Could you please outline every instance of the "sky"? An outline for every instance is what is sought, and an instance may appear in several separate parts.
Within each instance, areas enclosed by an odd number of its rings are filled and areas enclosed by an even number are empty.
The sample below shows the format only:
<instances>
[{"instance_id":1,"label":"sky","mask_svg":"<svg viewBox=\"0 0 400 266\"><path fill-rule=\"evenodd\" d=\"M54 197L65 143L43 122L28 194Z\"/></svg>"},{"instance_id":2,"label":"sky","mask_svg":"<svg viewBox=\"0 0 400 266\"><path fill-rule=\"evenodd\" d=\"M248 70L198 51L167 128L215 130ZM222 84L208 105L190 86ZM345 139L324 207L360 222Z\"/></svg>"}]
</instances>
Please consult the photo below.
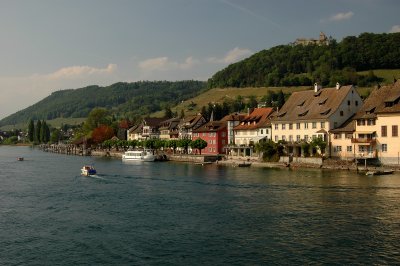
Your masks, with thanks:
<instances>
[{"instance_id":1,"label":"sky","mask_svg":"<svg viewBox=\"0 0 400 266\"><path fill-rule=\"evenodd\" d=\"M216 72L259 51L283 44L291 43L297 38L318 38L321 31L339 41L347 36L357 36L364 32L383 33L400 32L400 1L393 0L174 0L0 0L0 119L32 105L58 90L79 88L91 85L107 86L117 82L133 82L143 80L207 80Z\"/></svg>"}]
</instances>

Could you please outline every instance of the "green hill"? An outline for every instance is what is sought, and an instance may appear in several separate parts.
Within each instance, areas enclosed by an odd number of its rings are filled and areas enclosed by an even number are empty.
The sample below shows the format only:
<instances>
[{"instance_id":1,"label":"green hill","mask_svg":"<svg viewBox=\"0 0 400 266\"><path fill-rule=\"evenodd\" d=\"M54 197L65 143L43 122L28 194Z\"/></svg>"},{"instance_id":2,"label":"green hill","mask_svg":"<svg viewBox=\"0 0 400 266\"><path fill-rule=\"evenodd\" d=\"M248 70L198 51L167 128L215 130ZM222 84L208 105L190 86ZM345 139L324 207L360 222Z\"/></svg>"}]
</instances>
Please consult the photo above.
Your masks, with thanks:
<instances>
[{"instance_id":1,"label":"green hill","mask_svg":"<svg viewBox=\"0 0 400 266\"><path fill-rule=\"evenodd\" d=\"M383 34L364 33L357 37L349 36L338 43L334 40L330 40L330 45L296 45L292 44L276 46L270 49L261 51L246 59L230 65L226 68L214 74L208 81L208 86L212 88L221 87L256 87L279 86L308 86L317 81L323 85L333 86L337 82L362 86L374 84L382 81L371 72L367 75L358 75L356 71L365 71L379 69L400 69L400 33Z\"/></svg>"},{"instance_id":2,"label":"green hill","mask_svg":"<svg viewBox=\"0 0 400 266\"><path fill-rule=\"evenodd\" d=\"M141 82L127 83L120 82L106 87L94 86L90 86L83 88L58 91L29 107L5 118L0 121L0 126L27 123L30 119L51 120L58 118L79 118L86 117L93 108L98 107L110 109L115 116L124 117L130 117L149 114L163 109L167 106L173 106L182 101L186 100L199 94L205 89L205 82L197 81L179 81L175 82L161 81L152 82L146 81Z\"/></svg>"}]
</instances>

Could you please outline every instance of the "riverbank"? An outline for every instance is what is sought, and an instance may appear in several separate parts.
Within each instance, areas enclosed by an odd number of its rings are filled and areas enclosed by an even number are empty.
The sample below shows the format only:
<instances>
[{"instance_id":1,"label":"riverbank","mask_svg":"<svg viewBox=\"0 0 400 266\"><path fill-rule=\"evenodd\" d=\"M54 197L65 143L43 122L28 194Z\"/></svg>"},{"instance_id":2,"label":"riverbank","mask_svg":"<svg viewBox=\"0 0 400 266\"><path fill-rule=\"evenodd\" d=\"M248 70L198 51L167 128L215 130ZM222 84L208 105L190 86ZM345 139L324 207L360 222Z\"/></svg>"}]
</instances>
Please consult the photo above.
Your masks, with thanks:
<instances>
[{"instance_id":1,"label":"riverbank","mask_svg":"<svg viewBox=\"0 0 400 266\"><path fill-rule=\"evenodd\" d=\"M308 168L334 170L348 170L346 171L365 172L371 170L376 170L384 168L396 171L400 171L400 165L374 166L368 165L366 166L347 161L331 159L321 160L308 160L306 163L299 160L289 163L284 160L277 162L264 162L257 158L231 157L227 158L223 155L205 155L179 154L163 153L158 156L169 161L192 163L197 164L216 164L234 167L247 167L270 168L275 168L302 169ZM58 153L71 155L84 156L111 157L121 159L124 151L112 149L108 150L90 149L77 148L75 145L39 145L39 149L48 152Z\"/></svg>"}]
</instances>

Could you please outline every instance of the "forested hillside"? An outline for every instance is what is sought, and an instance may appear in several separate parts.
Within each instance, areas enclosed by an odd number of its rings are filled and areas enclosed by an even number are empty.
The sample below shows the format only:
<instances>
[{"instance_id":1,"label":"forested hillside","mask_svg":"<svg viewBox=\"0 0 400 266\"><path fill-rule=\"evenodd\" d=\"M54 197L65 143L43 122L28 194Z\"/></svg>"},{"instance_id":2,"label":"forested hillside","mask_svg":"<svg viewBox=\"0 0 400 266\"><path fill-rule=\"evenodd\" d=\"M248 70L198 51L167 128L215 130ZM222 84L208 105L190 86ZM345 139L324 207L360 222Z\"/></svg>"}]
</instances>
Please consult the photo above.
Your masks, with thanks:
<instances>
[{"instance_id":1,"label":"forested hillside","mask_svg":"<svg viewBox=\"0 0 400 266\"><path fill-rule=\"evenodd\" d=\"M381 82L371 70L367 75L358 75L357 71L380 69L395 69L400 68L400 33L383 34L363 33L357 37L351 36L345 38L339 43L332 39L329 45L296 45L292 44L276 46L268 50L261 51L246 59L231 65L215 74L208 82L208 87L249 87L272 86L305 86L310 85L317 81L324 85L333 85L338 81L343 84L351 84L365 86Z\"/></svg>"},{"instance_id":2,"label":"forested hillside","mask_svg":"<svg viewBox=\"0 0 400 266\"><path fill-rule=\"evenodd\" d=\"M30 119L37 120L48 120L60 117L86 117L93 108L98 107L103 107L111 110L114 115L124 117L132 117L136 115L146 115L163 109L168 106L173 106L182 101L193 97L201 93L206 86L206 82L196 81L180 81L176 82L160 81L151 82L149 81L126 83L121 82L106 87L94 86L89 86L84 88L58 91L53 93L49 96L37 103L27 108L5 118L0 121L0 126L22 123L27 123Z\"/></svg>"}]
</instances>

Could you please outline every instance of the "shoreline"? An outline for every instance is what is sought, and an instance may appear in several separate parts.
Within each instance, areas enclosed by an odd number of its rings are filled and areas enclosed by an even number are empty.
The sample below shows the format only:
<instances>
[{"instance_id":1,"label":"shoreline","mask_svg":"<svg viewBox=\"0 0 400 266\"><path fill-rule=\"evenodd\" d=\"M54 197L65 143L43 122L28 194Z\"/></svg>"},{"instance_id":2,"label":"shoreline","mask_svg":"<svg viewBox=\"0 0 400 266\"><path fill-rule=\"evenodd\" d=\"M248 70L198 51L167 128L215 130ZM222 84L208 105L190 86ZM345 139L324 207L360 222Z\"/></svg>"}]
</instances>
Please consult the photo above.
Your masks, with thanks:
<instances>
[{"instance_id":1,"label":"shoreline","mask_svg":"<svg viewBox=\"0 0 400 266\"><path fill-rule=\"evenodd\" d=\"M310 169L333 170L340 170L364 173L371 170L390 169L397 172L400 171L400 165L368 166L366 167L343 161L338 162L338 161L331 159L325 160L325 163L319 164L305 163L293 162L289 164L284 162L263 162L255 158L250 159L244 158L231 158L225 159L223 155L203 155L181 154L165 154L167 157L167 161L188 163L205 165L208 164L213 164L234 167L240 167L244 164L250 164L244 166L255 168L277 168L294 170L299 169ZM35 146L44 151L48 152L80 156L111 157L121 159L123 154L126 151L108 150L92 150L70 153L67 152L63 149L44 149L43 147Z\"/></svg>"}]
</instances>

